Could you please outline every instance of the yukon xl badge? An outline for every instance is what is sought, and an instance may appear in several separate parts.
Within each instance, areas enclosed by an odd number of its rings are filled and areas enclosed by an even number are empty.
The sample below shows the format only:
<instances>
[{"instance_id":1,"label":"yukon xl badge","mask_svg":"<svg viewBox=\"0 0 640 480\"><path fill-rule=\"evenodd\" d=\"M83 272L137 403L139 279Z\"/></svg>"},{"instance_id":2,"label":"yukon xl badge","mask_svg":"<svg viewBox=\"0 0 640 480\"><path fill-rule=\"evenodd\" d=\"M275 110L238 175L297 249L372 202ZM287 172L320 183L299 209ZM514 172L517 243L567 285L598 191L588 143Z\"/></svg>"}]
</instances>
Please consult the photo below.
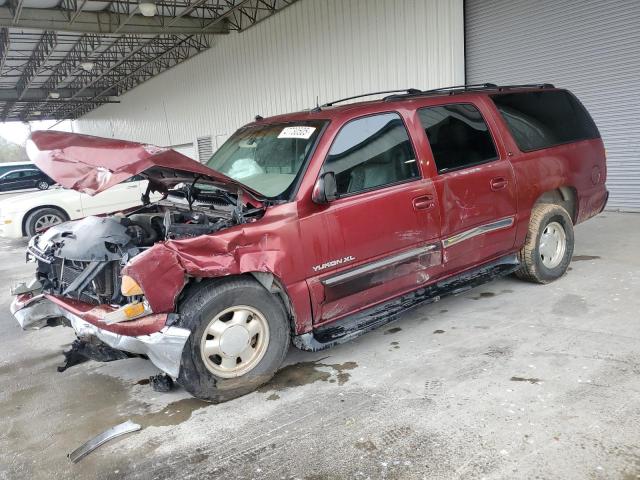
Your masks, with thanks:
<instances>
[{"instance_id":1,"label":"yukon xl badge","mask_svg":"<svg viewBox=\"0 0 640 480\"><path fill-rule=\"evenodd\" d=\"M313 266L314 272L318 272L326 269L346 263L354 261L356 257L350 256L345 256L345 257L329 261L324 263L320 265Z\"/></svg>"}]
</instances>

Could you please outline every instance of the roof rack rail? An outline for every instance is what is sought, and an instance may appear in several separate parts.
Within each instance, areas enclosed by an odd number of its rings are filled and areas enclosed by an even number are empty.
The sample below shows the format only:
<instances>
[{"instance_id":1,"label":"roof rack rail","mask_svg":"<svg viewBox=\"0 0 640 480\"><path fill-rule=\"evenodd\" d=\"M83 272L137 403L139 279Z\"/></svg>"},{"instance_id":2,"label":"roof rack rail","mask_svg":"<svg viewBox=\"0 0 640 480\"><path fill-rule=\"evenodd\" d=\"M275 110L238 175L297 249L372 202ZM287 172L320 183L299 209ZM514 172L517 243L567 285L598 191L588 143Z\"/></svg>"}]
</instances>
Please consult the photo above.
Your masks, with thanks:
<instances>
[{"instance_id":1,"label":"roof rack rail","mask_svg":"<svg viewBox=\"0 0 640 480\"><path fill-rule=\"evenodd\" d=\"M520 88L555 88L554 84L548 83L539 83L537 84L518 84L510 85L498 86L498 90L501 91L505 89Z\"/></svg>"},{"instance_id":2,"label":"roof rack rail","mask_svg":"<svg viewBox=\"0 0 640 480\"><path fill-rule=\"evenodd\" d=\"M403 92L408 95L416 95L422 92L421 90L413 88L406 89L402 89L382 91L361 94L340 99L328 102L319 107L330 107L336 104L355 99L369 96L386 94Z\"/></svg>"},{"instance_id":3,"label":"roof rack rail","mask_svg":"<svg viewBox=\"0 0 640 480\"><path fill-rule=\"evenodd\" d=\"M554 85L549 83L535 84L506 85L502 86L491 83L485 83L479 84L460 85L433 89L400 95L396 94L387 96L382 100L387 101L399 100L399 99L431 95L443 93L451 95L458 93L473 91L490 90L495 90L502 91L506 89L517 88L555 88Z\"/></svg>"}]
</instances>

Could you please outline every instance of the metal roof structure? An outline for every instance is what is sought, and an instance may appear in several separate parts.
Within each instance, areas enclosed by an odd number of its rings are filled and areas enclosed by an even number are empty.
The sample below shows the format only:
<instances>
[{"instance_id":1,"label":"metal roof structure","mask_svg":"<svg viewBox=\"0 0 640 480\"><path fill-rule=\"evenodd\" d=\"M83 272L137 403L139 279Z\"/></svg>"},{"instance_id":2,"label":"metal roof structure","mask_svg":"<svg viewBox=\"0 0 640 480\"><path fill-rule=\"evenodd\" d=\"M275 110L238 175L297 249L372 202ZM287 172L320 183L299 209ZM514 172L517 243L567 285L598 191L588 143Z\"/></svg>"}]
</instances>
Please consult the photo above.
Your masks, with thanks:
<instances>
[{"instance_id":1,"label":"metal roof structure","mask_svg":"<svg viewBox=\"0 0 640 480\"><path fill-rule=\"evenodd\" d=\"M245 30L291 4L297 0L134 0L97 1L93 0L0 0L0 121L19 121L75 119L103 104L118 102L117 97L145 81L209 48L212 35Z\"/></svg>"}]
</instances>

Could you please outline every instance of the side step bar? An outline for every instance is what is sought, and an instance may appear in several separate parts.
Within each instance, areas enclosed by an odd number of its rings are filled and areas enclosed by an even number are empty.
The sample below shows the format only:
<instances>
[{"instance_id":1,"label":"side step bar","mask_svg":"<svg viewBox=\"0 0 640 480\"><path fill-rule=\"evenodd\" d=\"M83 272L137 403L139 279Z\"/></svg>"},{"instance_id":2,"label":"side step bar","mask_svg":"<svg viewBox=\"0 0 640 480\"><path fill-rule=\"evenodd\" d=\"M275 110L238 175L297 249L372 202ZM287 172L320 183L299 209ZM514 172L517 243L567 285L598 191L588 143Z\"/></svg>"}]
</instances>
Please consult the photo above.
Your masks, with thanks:
<instances>
[{"instance_id":1,"label":"side step bar","mask_svg":"<svg viewBox=\"0 0 640 480\"><path fill-rule=\"evenodd\" d=\"M515 253L497 260L416 290L340 320L307 333L293 337L293 344L300 349L310 351L317 351L326 349L338 344L346 342L370 331L385 325L397 319L399 315L417 306L435 302L446 296L459 294L497 278L512 273L518 269L520 264Z\"/></svg>"}]
</instances>

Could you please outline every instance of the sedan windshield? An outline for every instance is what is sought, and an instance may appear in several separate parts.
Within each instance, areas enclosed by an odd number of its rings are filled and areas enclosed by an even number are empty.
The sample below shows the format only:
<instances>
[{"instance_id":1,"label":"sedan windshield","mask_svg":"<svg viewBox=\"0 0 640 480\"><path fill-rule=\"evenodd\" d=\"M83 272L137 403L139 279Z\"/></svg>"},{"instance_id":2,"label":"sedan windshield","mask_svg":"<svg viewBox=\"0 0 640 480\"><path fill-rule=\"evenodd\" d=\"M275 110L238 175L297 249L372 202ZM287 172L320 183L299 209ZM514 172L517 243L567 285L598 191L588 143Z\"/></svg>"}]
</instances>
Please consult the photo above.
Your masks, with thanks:
<instances>
[{"instance_id":1,"label":"sedan windshield","mask_svg":"<svg viewBox=\"0 0 640 480\"><path fill-rule=\"evenodd\" d=\"M283 124L261 125L244 128L239 130L217 150L209 160L207 166L245 185L268 198L284 197L288 194L302 170L324 124L321 120Z\"/></svg>"}]
</instances>

